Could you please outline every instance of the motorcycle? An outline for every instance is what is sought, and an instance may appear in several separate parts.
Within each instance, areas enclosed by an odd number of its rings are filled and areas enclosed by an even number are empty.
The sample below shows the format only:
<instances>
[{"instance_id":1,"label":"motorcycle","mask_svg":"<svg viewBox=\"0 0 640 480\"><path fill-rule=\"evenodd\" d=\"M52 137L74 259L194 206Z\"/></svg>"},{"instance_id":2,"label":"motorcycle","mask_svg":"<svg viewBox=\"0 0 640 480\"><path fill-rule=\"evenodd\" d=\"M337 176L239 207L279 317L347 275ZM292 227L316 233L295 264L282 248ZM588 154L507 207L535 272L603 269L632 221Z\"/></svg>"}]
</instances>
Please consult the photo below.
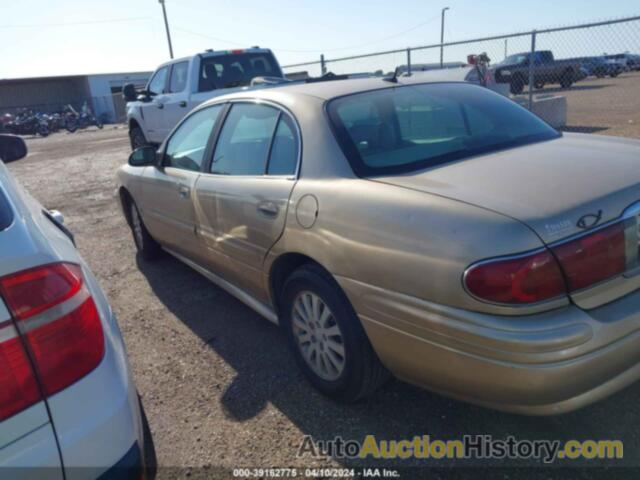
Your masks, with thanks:
<instances>
[{"instance_id":1,"label":"motorcycle","mask_svg":"<svg viewBox=\"0 0 640 480\"><path fill-rule=\"evenodd\" d=\"M10 122L5 124L4 127L7 132L18 135L40 135L44 137L48 136L50 132L49 127L46 121L30 112L23 112Z\"/></svg>"},{"instance_id":2,"label":"motorcycle","mask_svg":"<svg viewBox=\"0 0 640 480\"><path fill-rule=\"evenodd\" d=\"M94 116L90 108L83 106L83 112L79 113L70 105L66 106L64 112L64 123L67 130L72 133L78 129L85 129L90 126L94 125L101 130L104 126L101 120Z\"/></svg>"}]
</instances>

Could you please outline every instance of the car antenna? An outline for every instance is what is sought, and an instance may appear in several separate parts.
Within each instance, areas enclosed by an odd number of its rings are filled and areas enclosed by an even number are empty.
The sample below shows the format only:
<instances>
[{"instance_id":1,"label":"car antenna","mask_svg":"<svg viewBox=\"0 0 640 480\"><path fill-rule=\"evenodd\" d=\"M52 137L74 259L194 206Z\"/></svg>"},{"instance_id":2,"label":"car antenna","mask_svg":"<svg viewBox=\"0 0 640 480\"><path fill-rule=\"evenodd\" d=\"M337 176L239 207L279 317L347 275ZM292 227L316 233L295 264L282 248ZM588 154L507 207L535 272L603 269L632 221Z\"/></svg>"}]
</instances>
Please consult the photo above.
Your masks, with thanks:
<instances>
[{"instance_id":1,"label":"car antenna","mask_svg":"<svg viewBox=\"0 0 640 480\"><path fill-rule=\"evenodd\" d=\"M398 76L400 68L401 67L396 67L392 76L390 77L385 77L384 76L383 81L385 81L393 83L398 83Z\"/></svg>"}]
</instances>

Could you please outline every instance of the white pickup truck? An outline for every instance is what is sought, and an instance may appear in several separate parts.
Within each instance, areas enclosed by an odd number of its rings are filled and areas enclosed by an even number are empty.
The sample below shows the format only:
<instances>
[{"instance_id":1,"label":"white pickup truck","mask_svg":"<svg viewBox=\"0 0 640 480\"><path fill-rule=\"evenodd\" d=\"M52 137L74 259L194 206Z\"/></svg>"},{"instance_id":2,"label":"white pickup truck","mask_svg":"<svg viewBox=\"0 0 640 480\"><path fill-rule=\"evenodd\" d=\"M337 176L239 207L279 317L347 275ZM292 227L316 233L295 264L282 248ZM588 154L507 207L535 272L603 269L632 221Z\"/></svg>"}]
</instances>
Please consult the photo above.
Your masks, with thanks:
<instances>
[{"instance_id":1,"label":"white pickup truck","mask_svg":"<svg viewBox=\"0 0 640 480\"><path fill-rule=\"evenodd\" d=\"M138 93L131 84L125 86L123 92L127 105L127 118L132 149L148 144L160 144L180 120L197 105L211 98L248 87L255 77L275 77L281 79L283 76L281 68L271 50L254 47L250 49L218 51L209 50L193 56L173 60L159 66L150 79L145 89Z\"/></svg>"}]
</instances>

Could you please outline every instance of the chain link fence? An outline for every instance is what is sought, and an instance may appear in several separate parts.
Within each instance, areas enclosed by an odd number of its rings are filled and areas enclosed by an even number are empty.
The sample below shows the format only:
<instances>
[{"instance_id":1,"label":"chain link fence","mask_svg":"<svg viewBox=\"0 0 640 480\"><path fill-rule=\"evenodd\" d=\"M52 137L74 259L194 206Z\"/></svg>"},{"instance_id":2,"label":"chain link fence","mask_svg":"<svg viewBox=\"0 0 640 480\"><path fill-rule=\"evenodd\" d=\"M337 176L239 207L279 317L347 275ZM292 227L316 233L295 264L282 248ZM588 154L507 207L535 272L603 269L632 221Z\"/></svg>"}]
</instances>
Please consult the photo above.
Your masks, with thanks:
<instances>
[{"instance_id":1,"label":"chain link fence","mask_svg":"<svg viewBox=\"0 0 640 480\"><path fill-rule=\"evenodd\" d=\"M318 60L283 66L284 73L294 79L320 76L327 73L357 75L389 75L398 68L404 72L449 68L459 68L467 65L467 55L486 53L491 60L490 66L496 81L503 84L505 94L559 128L568 131L609 134L640 138L640 16L625 18L558 28L552 28L409 48L376 52L332 59L322 56Z\"/></svg>"}]
</instances>

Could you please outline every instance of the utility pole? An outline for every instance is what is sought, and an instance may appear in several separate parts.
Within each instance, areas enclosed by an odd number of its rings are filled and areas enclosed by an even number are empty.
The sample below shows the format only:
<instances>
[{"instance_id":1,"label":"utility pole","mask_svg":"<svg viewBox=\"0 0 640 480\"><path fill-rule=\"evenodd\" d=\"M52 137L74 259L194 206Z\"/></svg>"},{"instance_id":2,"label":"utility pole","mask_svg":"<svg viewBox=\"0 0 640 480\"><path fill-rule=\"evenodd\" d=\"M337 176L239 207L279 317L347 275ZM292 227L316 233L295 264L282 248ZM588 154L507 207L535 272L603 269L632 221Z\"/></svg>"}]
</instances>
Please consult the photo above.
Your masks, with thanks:
<instances>
[{"instance_id":1,"label":"utility pole","mask_svg":"<svg viewBox=\"0 0 640 480\"><path fill-rule=\"evenodd\" d=\"M440 57L440 68L443 68L443 52L444 34L445 16L445 12L451 8L447 7L446 7L442 9L441 18L441 36Z\"/></svg>"},{"instance_id":2,"label":"utility pole","mask_svg":"<svg viewBox=\"0 0 640 480\"><path fill-rule=\"evenodd\" d=\"M169 27L166 10L165 4L165 0L158 0L162 7L166 31L169 50L170 54L170 58L172 59L174 58L172 45Z\"/></svg>"}]
</instances>

